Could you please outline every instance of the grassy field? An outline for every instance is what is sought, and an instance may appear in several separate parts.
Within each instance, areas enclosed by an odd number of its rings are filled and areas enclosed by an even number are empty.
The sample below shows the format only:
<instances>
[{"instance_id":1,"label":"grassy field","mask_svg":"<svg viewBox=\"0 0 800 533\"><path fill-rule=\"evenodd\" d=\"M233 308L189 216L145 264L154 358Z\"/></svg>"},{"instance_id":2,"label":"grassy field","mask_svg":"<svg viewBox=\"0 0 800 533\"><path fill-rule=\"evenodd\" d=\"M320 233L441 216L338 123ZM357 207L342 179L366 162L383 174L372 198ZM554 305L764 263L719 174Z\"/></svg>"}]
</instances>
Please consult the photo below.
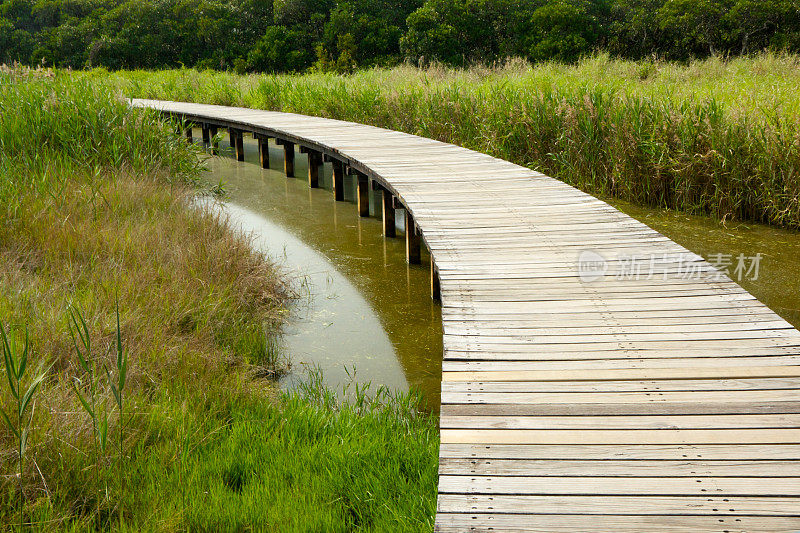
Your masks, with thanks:
<instances>
[{"instance_id":1,"label":"grassy field","mask_svg":"<svg viewBox=\"0 0 800 533\"><path fill-rule=\"evenodd\" d=\"M383 392L374 399L352 390L348 400L335 401L316 375L296 393L282 393L265 377L285 370L286 361L269 349L269 337L279 331L292 296L286 275L221 220L195 204L200 156L152 112L131 110L105 84L47 70L1 69L0 74L0 323L7 342L0 342L6 365L0 369L0 404L9 421L0 420L0 525L24 523L32 530L207 531L389 531L430 529L435 504L437 420L419 413L416 397ZM24 408L24 393L40 374L43 381Z\"/></svg>"},{"instance_id":2,"label":"grassy field","mask_svg":"<svg viewBox=\"0 0 800 533\"><path fill-rule=\"evenodd\" d=\"M331 74L283 75L238 75L208 71L180 70L153 72L138 71L112 73L97 69L85 75L92 79L111 79L122 95L201 102L296 112L367 123L455 143L543 171L594 194L619 198L641 205L672 208L695 214L708 214L719 218L757 221L790 228L800 228L800 92L800 57L764 54L756 57L725 60L715 58L684 65L656 61L624 62L597 55L572 66L550 63L534 65L515 60L495 67L458 70L435 67L421 70L409 66L362 71L346 77Z\"/></svg>"}]
</instances>

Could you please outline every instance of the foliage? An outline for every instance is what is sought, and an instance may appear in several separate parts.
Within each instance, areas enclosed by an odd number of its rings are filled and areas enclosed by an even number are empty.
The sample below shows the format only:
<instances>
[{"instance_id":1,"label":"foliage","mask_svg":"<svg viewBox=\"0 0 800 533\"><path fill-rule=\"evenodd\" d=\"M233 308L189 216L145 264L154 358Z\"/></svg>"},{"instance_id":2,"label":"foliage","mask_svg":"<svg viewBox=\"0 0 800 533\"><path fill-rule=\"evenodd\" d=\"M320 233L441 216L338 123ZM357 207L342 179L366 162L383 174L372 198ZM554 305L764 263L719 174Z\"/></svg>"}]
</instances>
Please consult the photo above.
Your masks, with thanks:
<instances>
[{"instance_id":1,"label":"foliage","mask_svg":"<svg viewBox=\"0 0 800 533\"><path fill-rule=\"evenodd\" d=\"M411 396L385 394L368 402L363 393L352 402L318 403L298 392L284 396L264 374L264 365L283 367L285 354L273 353L290 294L280 270L196 198L199 151L174 132L184 125L165 122L153 111L130 108L98 69L89 80L70 72L0 68L0 341L6 340L5 324L19 332L26 324L30 334L23 345L7 335L6 363L0 376L13 390L0 394L0 407L9 417L0 431L0 524L22 521L39 531L205 531L254 529L288 531L417 531L430 526L436 497L437 420L419 412ZM53 362L47 377L24 377L44 361Z\"/></svg>"},{"instance_id":2,"label":"foliage","mask_svg":"<svg viewBox=\"0 0 800 533\"><path fill-rule=\"evenodd\" d=\"M302 76L239 76L186 70L153 73L126 72L109 75L125 93L143 97L218 103L315 115L376 125L455 143L540 170L592 193L627 200L640 205L665 207L727 219L758 221L793 228L800 226L800 98L796 89L800 76L797 56L764 54L757 57L726 60L714 58L685 65L649 60L636 62L613 60L604 54L583 59L575 66L552 63L533 65L520 60L497 66L452 70L436 64L423 69L408 66L362 71L346 76L314 73Z\"/></svg>"},{"instance_id":3,"label":"foliage","mask_svg":"<svg viewBox=\"0 0 800 533\"><path fill-rule=\"evenodd\" d=\"M630 60L653 56L684 61L714 55L746 54L766 50L800 52L800 4L795 0L349 0L337 3L332 0L195 0L2 0L0 7L0 62L79 68L101 66L112 69L191 67L206 69L271 72L298 72L310 69L345 72L364 67L391 66L407 60L415 64L437 61L462 66L520 56L532 61L553 60L573 61L601 50Z\"/></svg>"},{"instance_id":4,"label":"foliage","mask_svg":"<svg viewBox=\"0 0 800 533\"><path fill-rule=\"evenodd\" d=\"M11 331L9 336L0 322L0 338L8 387L15 403L15 408L10 417L1 407L0 412L4 425L13 435L16 440L18 465L18 510L19 514L18 529L21 533L24 526L24 504L23 489L25 470L25 460L31 426L33 419L33 414L28 414L28 407L31 407L30 412L34 410L33 400L36 393L48 373L40 367L27 387L24 385L29 355L29 339L26 331L21 353L18 347L16 339Z\"/></svg>"}]
</instances>

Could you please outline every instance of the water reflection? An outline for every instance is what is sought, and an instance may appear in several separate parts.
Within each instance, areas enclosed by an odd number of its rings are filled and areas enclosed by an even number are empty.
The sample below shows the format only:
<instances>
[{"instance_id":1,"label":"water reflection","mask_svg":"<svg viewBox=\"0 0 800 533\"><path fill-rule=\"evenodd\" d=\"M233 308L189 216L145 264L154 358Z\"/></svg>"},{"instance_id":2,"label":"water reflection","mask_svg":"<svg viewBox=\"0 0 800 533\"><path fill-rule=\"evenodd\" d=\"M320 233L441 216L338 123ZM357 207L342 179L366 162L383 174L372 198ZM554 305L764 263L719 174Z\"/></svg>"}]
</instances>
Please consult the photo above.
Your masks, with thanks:
<instances>
[{"instance_id":1,"label":"water reflection","mask_svg":"<svg viewBox=\"0 0 800 533\"><path fill-rule=\"evenodd\" d=\"M349 379L344 369L355 365L358 380L402 388L410 385L421 389L431 409L438 409L441 373L442 335L440 309L430 300L428 258L424 251L422 266L407 265L403 238L383 239L380 219L359 217L354 205L355 183L349 177L345 182L345 202L334 202L331 191L331 168L327 164L320 178L320 189L309 189L305 178L307 170L305 155L296 154L296 178L288 179L279 170L262 170L258 163L257 145L251 140L245 139L245 164L226 157L211 158L207 163L209 170L205 179L212 183L224 181L229 200L227 208L232 217L245 231L253 232L258 246L295 276L297 287L311 297L296 304L294 316L286 328L282 341L295 366L295 371L301 371L303 362L322 367L329 384L335 385ZM282 165L282 150L271 149L273 169ZM397 228L403 230L402 211L397 211Z\"/></svg>"}]
</instances>

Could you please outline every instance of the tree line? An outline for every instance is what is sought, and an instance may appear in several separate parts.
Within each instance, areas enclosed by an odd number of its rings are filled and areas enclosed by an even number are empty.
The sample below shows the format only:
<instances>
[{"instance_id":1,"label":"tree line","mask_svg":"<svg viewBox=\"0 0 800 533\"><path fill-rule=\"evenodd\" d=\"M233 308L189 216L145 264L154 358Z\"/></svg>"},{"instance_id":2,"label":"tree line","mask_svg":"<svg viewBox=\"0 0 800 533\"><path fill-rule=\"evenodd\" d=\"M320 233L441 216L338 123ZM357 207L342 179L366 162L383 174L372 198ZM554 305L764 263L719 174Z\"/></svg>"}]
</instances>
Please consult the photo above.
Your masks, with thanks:
<instances>
[{"instance_id":1,"label":"tree line","mask_svg":"<svg viewBox=\"0 0 800 533\"><path fill-rule=\"evenodd\" d=\"M288 72L312 69L346 72L362 67L389 66L406 60L419 65L435 61L458 66L491 62L508 57L524 57L534 61L548 60L571 61L600 50L622 58L637 59L652 56L679 61L715 55L738 55L766 49L800 52L800 0L287 0L1 0L0 5L0 61L77 68L101 66L112 69L189 67L245 71Z\"/></svg>"}]
</instances>

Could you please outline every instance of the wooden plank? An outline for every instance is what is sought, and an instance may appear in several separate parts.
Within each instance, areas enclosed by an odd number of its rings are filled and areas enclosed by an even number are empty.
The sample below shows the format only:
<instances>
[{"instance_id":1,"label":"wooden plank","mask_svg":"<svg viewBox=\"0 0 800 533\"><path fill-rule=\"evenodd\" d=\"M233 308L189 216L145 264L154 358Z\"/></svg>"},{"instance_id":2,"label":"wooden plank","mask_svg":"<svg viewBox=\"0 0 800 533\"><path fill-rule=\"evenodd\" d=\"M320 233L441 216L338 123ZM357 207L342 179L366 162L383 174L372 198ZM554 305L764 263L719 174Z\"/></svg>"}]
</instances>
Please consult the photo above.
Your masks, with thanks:
<instances>
[{"instance_id":1,"label":"wooden plank","mask_svg":"<svg viewBox=\"0 0 800 533\"><path fill-rule=\"evenodd\" d=\"M442 392L442 403L552 404L636 404L659 403L687 403L691 402L702 403L749 403L778 401L795 402L800 401L800 388L784 390L748 390L728 391L724 390L708 391L660 391L614 392L557 392L553 393L541 392L511 392L500 394L488 392Z\"/></svg>"},{"instance_id":2,"label":"wooden plank","mask_svg":"<svg viewBox=\"0 0 800 533\"><path fill-rule=\"evenodd\" d=\"M641 430L583 430L579 432L571 430L535 430L441 429L440 434L441 443L530 444L560 444L564 445L585 444L615 444L624 445L647 444L788 444L800 442L800 429L735 429Z\"/></svg>"},{"instance_id":3,"label":"wooden plank","mask_svg":"<svg viewBox=\"0 0 800 533\"><path fill-rule=\"evenodd\" d=\"M555 476L488 476L466 475L439 475L439 492L443 494L544 495L569 495L598 494L641 496L702 496L706 495L745 496L800 496L800 478L794 477L699 477L676 477L654 476L649 477Z\"/></svg>"},{"instance_id":4,"label":"wooden plank","mask_svg":"<svg viewBox=\"0 0 800 533\"><path fill-rule=\"evenodd\" d=\"M774 366L745 366L698 368L625 369L609 370L566 370L542 371L526 370L504 371L500 370L488 371L480 371L442 372L442 382L476 382L493 381L506 382L513 381L530 382L553 381L592 381L607 380L611 381L626 380L644 380L648 378L662 380L675 380L679 382L683 380L710 379L746 379L800 377L800 365L784 366L772 365Z\"/></svg>"},{"instance_id":5,"label":"wooden plank","mask_svg":"<svg viewBox=\"0 0 800 533\"><path fill-rule=\"evenodd\" d=\"M658 515L763 516L779 516L800 518L800 497L786 497L686 496L652 496L646 497L609 495L591 496L486 495L440 494L437 511L447 513L455 512L484 513L519 513L521 509L528 509L538 514L555 514L567 511L571 514L588 515L611 515L622 514L635 516Z\"/></svg>"},{"instance_id":6,"label":"wooden plank","mask_svg":"<svg viewBox=\"0 0 800 533\"><path fill-rule=\"evenodd\" d=\"M594 461L613 460L623 460L640 461L645 460L668 461L699 460L732 461L755 461L759 460L792 461L800 460L800 444L774 444L767 446L755 444L712 444L700 445L696 444L680 445L640 444L627 446L609 445L589 445L583 444L571 446L560 444L545 445L442 443L439 449L441 458L477 458L523 460L590 460Z\"/></svg>"},{"instance_id":7,"label":"wooden plank","mask_svg":"<svg viewBox=\"0 0 800 533\"><path fill-rule=\"evenodd\" d=\"M527 430L538 429L542 430L627 429L635 430L652 429L739 429L800 428L800 402L788 402L793 404L792 412L754 414L747 408L742 409L746 414L728 414L698 415L670 410L659 415L619 414L603 414L599 413L591 415L576 414L568 416L552 416L547 414L505 413L482 413L482 409L475 409L475 413L463 414L456 414L449 410L440 417L440 429L516 429Z\"/></svg>"},{"instance_id":8,"label":"wooden plank","mask_svg":"<svg viewBox=\"0 0 800 533\"><path fill-rule=\"evenodd\" d=\"M746 516L742 515L728 516L657 515L646 516L624 515L574 515L564 514L562 510L553 514L536 514L454 513L438 512L436 518L436 531L440 533L461 533L468 531L475 533L519 532L540 533L574 533L579 532L612 533L797 533L800 529L800 517Z\"/></svg>"},{"instance_id":9,"label":"wooden plank","mask_svg":"<svg viewBox=\"0 0 800 533\"><path fill-rule=\"evenodd\" d=\"M750 477L757 479L776 477L800 477L800 458L786 461L754 460L677 460L673 459L643 460L601 460L515 459L454 458L444 457L439 460L439 475L527 476L556 477L583 476L611 476L620 478L633 477Z\"/></svg>"},{"instance_id":10,"label":"wooden plank","mask_svg":"<svg viewBox=\"0 0 800 533\"><path fill-rule=\"evenodd\" d=\"M688 401L682 402L622 403L565 403L543 404L521 403L501 403L498 399L504 398L499 394L488 394L481 402L463 403L446 403L450 398L445 398L440 410L442 416L485 417L504 417L508 416L529 417L560 416L572 418L582 416L589 416L603 419L602 426L611 429L615 420L643 415L660 415L656 418L663 418L667 415L721 415L792 414L800 412L800 402L784 401L765 401L731 402L727 401L705 402ZM479 425L476 419L475 426Z\"/></svg>"}]
</instances>

